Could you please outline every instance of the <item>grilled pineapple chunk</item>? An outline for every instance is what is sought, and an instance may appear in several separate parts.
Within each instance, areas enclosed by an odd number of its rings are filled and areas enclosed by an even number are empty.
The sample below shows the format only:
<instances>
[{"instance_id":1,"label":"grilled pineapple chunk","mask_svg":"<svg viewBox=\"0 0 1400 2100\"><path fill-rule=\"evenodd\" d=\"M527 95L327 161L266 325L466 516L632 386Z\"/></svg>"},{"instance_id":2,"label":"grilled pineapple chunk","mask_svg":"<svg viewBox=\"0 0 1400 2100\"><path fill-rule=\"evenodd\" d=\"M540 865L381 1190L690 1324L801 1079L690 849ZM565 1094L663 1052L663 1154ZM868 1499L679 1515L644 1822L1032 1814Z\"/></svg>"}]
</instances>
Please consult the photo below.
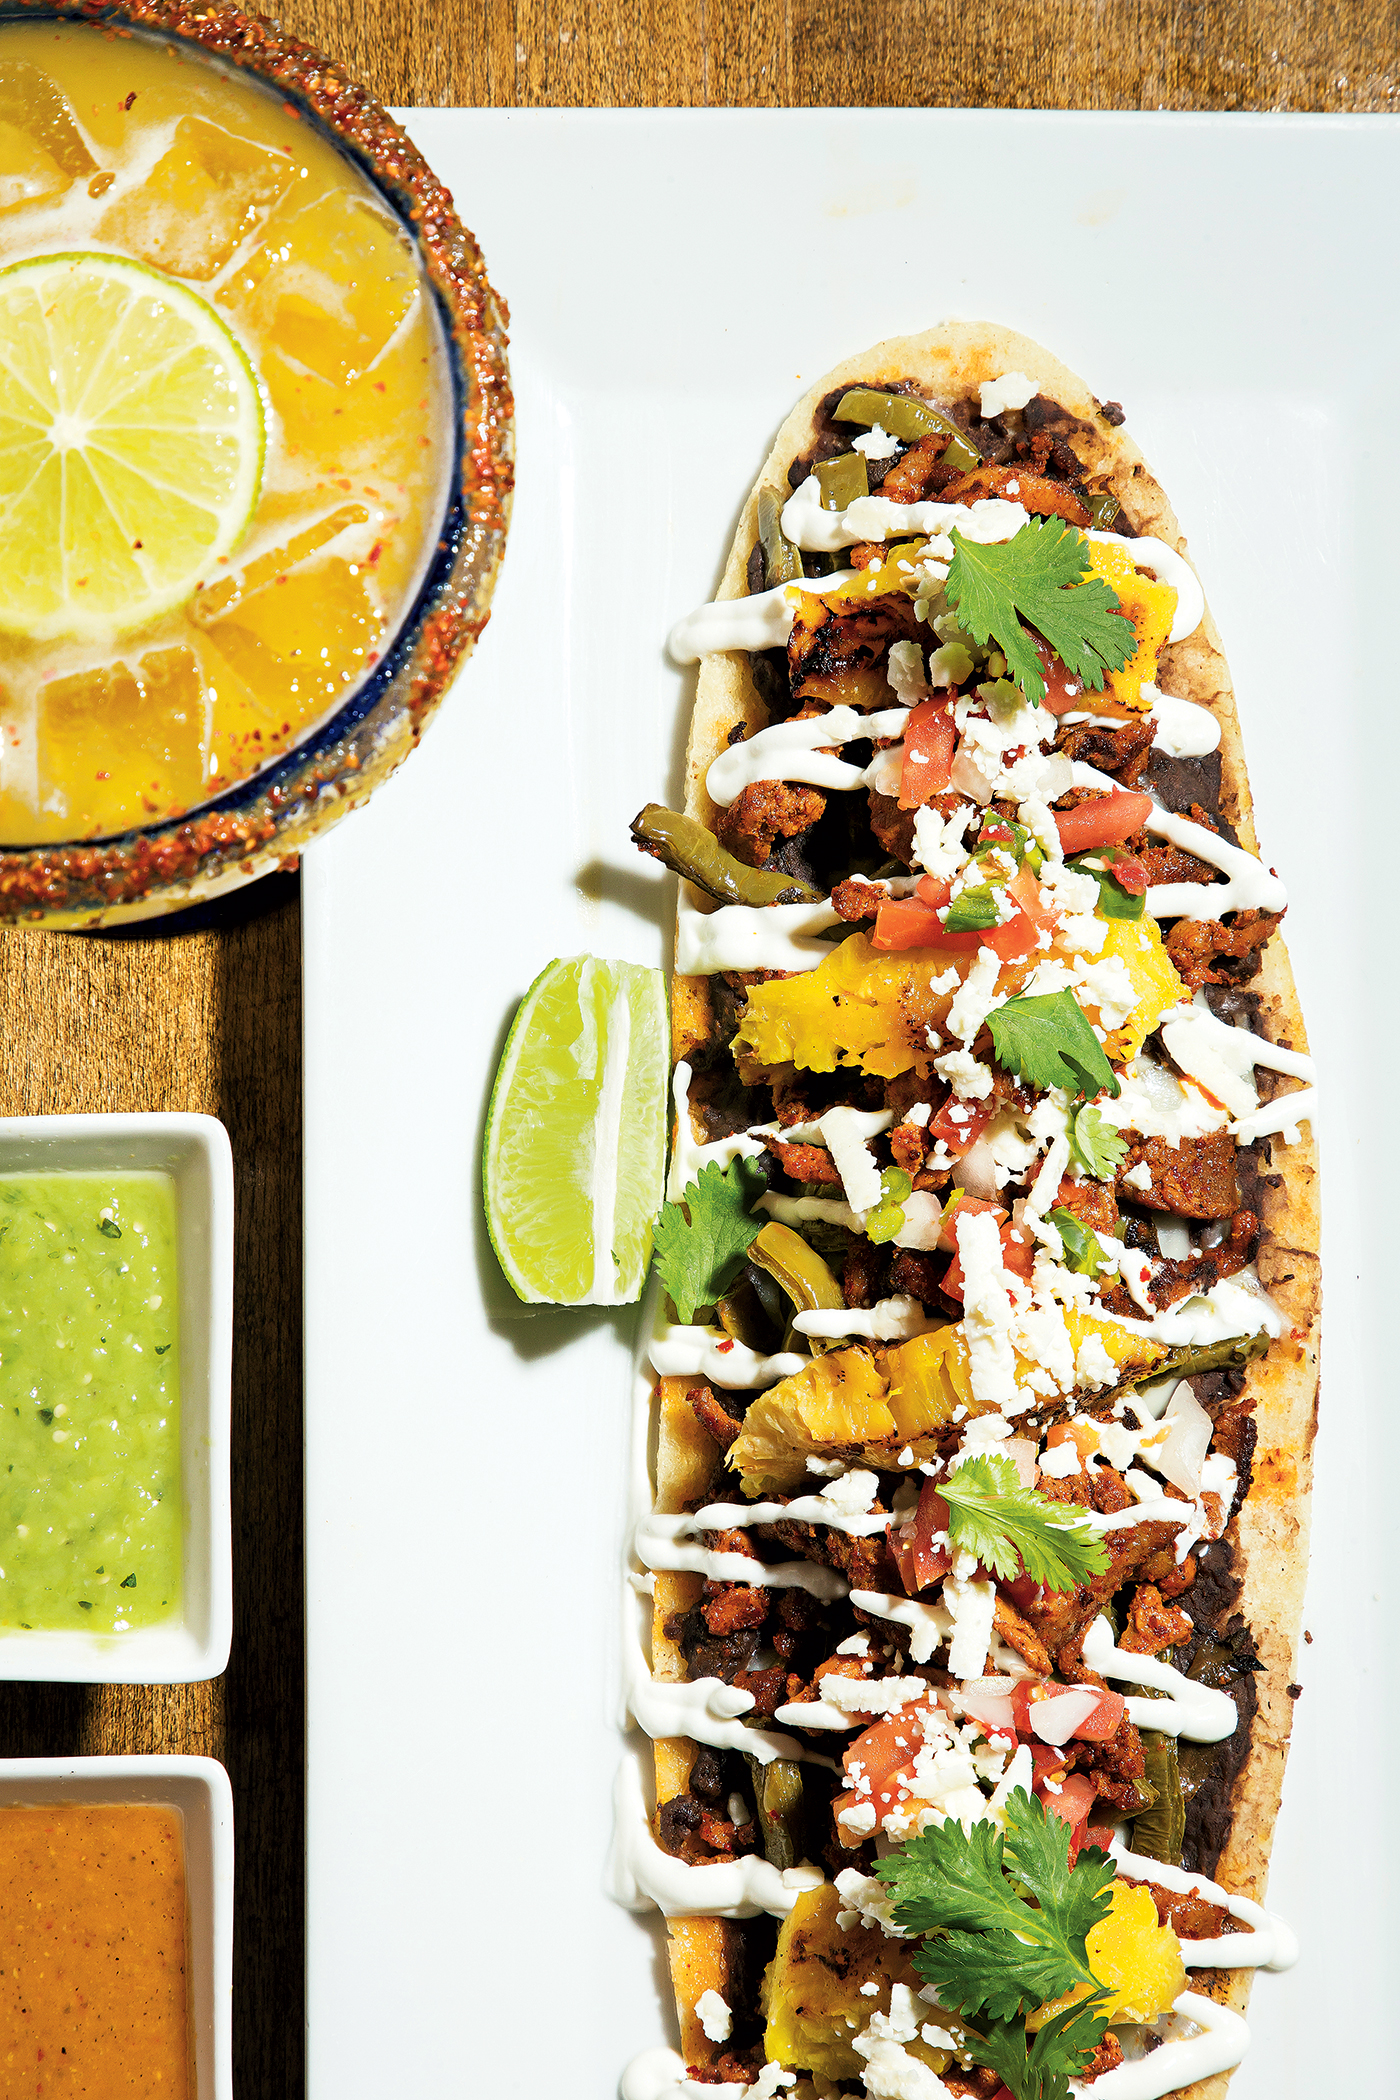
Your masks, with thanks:
<instances>
[{"instance_id":1,"label":"grilled pineapple chunk","mask_svg":"<svg viewBox=\"0 0 1400 2100\"><path fill-rule=\"evenodd\" d=\"M1119 957L1126 967L1139 998L1124 1024L1107 1035L1103 1048L1110 1061L1123 1063L1135 1056L1164 1013L1187 1000L1189 996L1164 947L1156 921L1145 912L1138 920L1108 920L1106 936L1097 960Z\"/></svg>"},{"instance_id":2,"label":"grilled pineapple chunk","mask_svg":"<svg viewBox=\"0 0 1400 2100\"><path fill-rule=\"evenodd\" d=\"M906 1465L934 1455L938 1434L961 1406L972 1416L989 1410L971 1394L969 1354L960 1321L883 1351L859 1347L832 1350L764 1393L752 1404L726 1459L749 1495L792 1492L808 1482L807 1461L812 1455L893 1467L905 1446L912 1448ZM1117 1324L1067 1306L1063 1314L1074 1355L1089 1336L1096 1336L1114 1365L1124 1371L1139 1370L1162 1359L1164 1346ZM1018 1355L1015 1374L1022 1383L1036 1367Z\"/></svg>"},{"instance_id":3,"label":"grilled pineapple chunk","mask_svg":"<svg viewBox=\"0 0 1400 2100\"><path fill-rule=\"evenodd\" d=\"M885 1398L885 1381L871 1353L859 1347L831 1351L765 1392L749 1408L740 1434L728 1451L727 1462L739 1474L746 1494L792 1490L807 1478L806 1458L818 1454L853 1453L868 1443L881 1443L895 1435L895 1421Z\"/></svg>"},{"instance_id":4,"label":"grilled pineapple chunk","mask_svg":"<svg viewBox=\"0 0 1400 2100\"><path fill-rule=\"evenodd\" d=\"M833 1072L839 1065L858 1066L865 1072L889 1078L916 1068L927 1073L934 1053L928 1046L927 1028L942 1032L953 993L934 993L929 982L951 968L961 973L969 959L925 948L883 954L861 933L842 941L817 969L751 987L733 1047L742 1069L769 1069L789 1062L815 1072Z\"/></svg>"},{"instance_id":5,"label":"grilled pineapple chunk","mask_svg":"<svg viewBox=\"0 0 1400 2100\"><path fill-rule=\"evenodd\" d=\"M764 2045L767 2059L794 2070L810 2070L829 2080L858 2078L866 2067L851 2045L875 2011L889 2014L891 1986L901 1982L917 1993L922 1983L901 1943L860 1922L844 1929L836 1922L844 1904L834 1887L828 1884L801 1895L780 1931L774 1957L765 1974L761 1998L767 2022ZM907 2045L910 2052L936 2072L944 2071L952 2054L916 2040ZM945 2027L951 2017L941 2010L929 2016ZM862 1995L862 1986L874 1982L878 1991Z\"/></svg>"},{"instance_id":6,"label":"grilled pineapple chunk","mask_svg":"<svg viewBox=\"0 0 1400 2100\"><path fill-rule=\"evenodd\" d=\"M889 1404L897 1433L906 1441L939 1429L951 1422L960 1405L971 1415L986 1411L973 1397L970 1378L970 1360L960 1322L931 1331L887 1352L885 1367L889 1382Z\"/></svg>"},{"instance_id":7,"label":"grilled pineapple chunk","mask_svg":"<svg viewBox=\"0 0 1400 2100\"><path fill-rule=\"evenodd\" d=\"M1131 1886L1120 1880L1112 1884L1110 1912L1086 1935L1085 1950L1089 1968L1108 1997L1102 2010L1109 2023L1155 2021L1168 2011L1187 1983L1179 1939L1171 1927L1159 1923L1155 1902L1146 1886ZM1026 2021L1028 2030L1035 2031L1062 2008L1089 1994L1089 1986L1084 1985L1038 2008Z\"/></svg>"},{"instance_id":8,"label":"grilled pineapple chunk","mask_svg":"<svg viewBox=\"0 0 1400 2100\"><path fill-rule=\"evenodd\" d=\"M1091 1336L1098 1339L1115 1367L1126 1373L1140 1370L1161 1361L1167 1354L1164 1345L1109 1320L1098 1319L1074 1306L1063 1308L1065 1321L1076 1358L1084 1341Z\"/></svg>"},{"instance_id":9,"label":"grilled pineapple chunk","mask_svg":"<svg viewBox=\"0 0 1400 2100\"><path fill-rule=\"evenodd\" d=\"M1168 2011L1187 1983L1179 1939L1171 1927L1159 1923L1155 1902L1146 1886L1129 1887L1119 1880L1112 1888L1112 1907L1107 1917L1092 1928L1086 1938L1086 1958L1093 1975L1113 1994L1105 2011L1108 2021L1152 2022Z\"/></svg>"},{"instance_id":10,"label":"grilled pineapple chunk","mask_svg":"<svg viewBox=\"0 0 1400 2100\"><path fill-rule=\"evenodd\" d=\"M1085 543L1091 573L1107 583L1120 600L1122 610L1133 622L1139 646L1130 661L1120 670L1108 673L1107 686L1113 698L1129 708L1146 712L1152 701L1142 693L1143 682L1155 680L1158 652L1168 638L1176 612L1178 595L1175 589L1137 573L1129 549L1092 541Z\"/></svg>"}]
</instances>

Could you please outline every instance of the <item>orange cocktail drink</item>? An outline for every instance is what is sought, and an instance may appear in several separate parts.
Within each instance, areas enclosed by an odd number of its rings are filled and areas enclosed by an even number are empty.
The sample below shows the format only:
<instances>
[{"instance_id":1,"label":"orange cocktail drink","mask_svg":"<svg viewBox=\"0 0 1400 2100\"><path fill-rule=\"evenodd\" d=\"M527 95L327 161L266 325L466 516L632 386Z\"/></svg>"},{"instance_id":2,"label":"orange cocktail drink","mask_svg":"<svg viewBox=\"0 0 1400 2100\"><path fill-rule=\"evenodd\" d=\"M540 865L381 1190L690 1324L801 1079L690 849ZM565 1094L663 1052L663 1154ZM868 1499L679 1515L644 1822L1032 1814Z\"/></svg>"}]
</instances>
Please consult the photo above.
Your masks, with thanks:
<instances>
[{"instance_id":1,"label":"orange cocktail drink","mask_svg":"<svg viewBox=\"0 0 1400 2100\"><path fill-rule=\"evenodd\" d=\"M439 543L455 467L453 376L434 297L409 232L360 170L290 99L188 45L48 19L0 27L0 846L108 838L191 812L268 767L362 690L413 607Z\"/></svg>"}]
</instances>

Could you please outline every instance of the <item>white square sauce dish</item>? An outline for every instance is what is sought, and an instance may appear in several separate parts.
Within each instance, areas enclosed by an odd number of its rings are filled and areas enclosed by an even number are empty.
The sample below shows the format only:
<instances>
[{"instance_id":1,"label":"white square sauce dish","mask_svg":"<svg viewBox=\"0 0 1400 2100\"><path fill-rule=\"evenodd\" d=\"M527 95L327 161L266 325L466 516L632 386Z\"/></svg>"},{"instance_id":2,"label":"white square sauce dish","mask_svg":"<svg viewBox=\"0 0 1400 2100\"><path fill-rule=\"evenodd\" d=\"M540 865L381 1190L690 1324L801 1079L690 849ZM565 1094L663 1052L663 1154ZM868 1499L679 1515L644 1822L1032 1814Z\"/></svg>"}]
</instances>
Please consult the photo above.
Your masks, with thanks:
<instances>
[{"instance_id":1,"label":"white square sauce dish","mask_svg":"<svg viewBox=\"0 0 1400 2100\"><path fill-rule=\"evenodd\" d=\"M232 2100L233 1805L228 1774L217 1760L195 1756L99 1756L73 1759L0 1760L0 1931L10 1956L5 1969L24 1977L23 2046L38 2052L59 2033L79 2080L104 2076L162 2079L160 2090L187 2090L199 2100ZM44 1960L26 1960L30 1921L44 1937ZM13 2014L0 1978L0 2019ZM45 1999L45 1972L54 1994Z\"/></svg>"},{"instance_id":2,"label":"white square sauce dish","mask_svg":"<svg viewBox=\"0 0 1400 2100\"><path fill-rule=\"evenodd\" d=\"M229 1454L234 1178L228 1134L217 1118L195 1114L116 1114L0 1119L0 1503L0 1680L173 1683L207 1680L226 1668L232 1631Z\"/></svg>"}]
</instances>

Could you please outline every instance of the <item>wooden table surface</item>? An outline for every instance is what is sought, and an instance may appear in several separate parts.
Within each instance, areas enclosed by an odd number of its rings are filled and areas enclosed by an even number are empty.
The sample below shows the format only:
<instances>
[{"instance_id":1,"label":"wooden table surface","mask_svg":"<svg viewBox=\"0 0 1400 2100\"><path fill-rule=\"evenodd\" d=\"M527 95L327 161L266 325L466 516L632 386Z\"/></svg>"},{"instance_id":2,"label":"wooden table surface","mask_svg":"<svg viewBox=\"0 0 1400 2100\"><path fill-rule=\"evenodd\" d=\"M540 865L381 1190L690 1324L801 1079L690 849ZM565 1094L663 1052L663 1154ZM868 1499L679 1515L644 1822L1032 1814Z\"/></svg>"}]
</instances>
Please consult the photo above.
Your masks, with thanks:
<instances>
[{"instance_id":1,"label":"wooden table surface","mask_svg":"<svg viewBox=\"0 0 1400 2100\"><path fill-rule=\"evenodd\" d=\"M302 1605L300 1238L300 943L296 876L275 876L210 925L99 938L11 931L0 942L0 1114L196 1109L221 1116L231 1133L237 1179L233 1451L235 1634L230 1670L214 1684L190 1687L0 1686L0 1755L195 1752L222 1757L232 1777L237 1821L236 2078L243 2100L289 2100L302 2089L303 1618ZM579 6L524 0L289 0L282 21L350 66L384 101L396 104L687 106L942 105L1146 109L1391 111L1400 85L1400 6L1370 0L873 0L597 0ZM454 705L471 705L470 671Z\"/></svg>"}]
</instances>

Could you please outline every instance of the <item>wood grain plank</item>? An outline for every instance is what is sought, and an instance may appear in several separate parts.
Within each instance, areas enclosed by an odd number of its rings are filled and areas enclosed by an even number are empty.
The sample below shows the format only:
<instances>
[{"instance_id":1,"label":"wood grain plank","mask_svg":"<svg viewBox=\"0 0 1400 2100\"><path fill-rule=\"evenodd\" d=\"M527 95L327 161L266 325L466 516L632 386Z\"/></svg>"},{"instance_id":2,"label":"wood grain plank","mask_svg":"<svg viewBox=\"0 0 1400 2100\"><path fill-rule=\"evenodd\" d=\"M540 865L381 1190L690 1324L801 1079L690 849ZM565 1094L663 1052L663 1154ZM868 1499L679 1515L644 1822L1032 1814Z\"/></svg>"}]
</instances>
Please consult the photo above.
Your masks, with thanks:
<instances>
[{"instance_id":1,"label":"wood grain plank","mask_svg":"<svg viewBox=\"0 0 1400 2100\"><path fill-rule=\"evenodd\" d=\"M847 0L633 0L447 0L428 8L419 0L288 0L281 19L342 58L389 103L481 106L979 106L1089 109L1394 110L1400 90L1400 9L1390 0L1019 0Z\"/></svg>"},{"instance_id":2,"label":"wood grain plank","mask_svg":"<svg viewBox=\"0 0 1400 2100\"><path fill-rule=\"evenodd\" d=\"M300 948L295 883L269 889L212 930L94 940L26 933L0 935L0 1112L33 1114L115 1108L200 1109L222 1115L232 1135L238 1184L234 1406L235 1644L229 1673L216 1685L184 1688L0 1686L0 1755L196 1750L224 1757L234 1782L239 1864L235 2018L236 2081L243 2094L294 2096L302 2090L302 1665L300 1333ZM996 0L436 0L287 0L282 20L342 61L388 103L451 106L954 106L1381 111L1397 107L1400 7L1380 0Z\"/></svg>"},{"instance_id":3,"label":"wood grain plank","mask_svg":"<svg viewBox=\"0 0 1400 2100\"><path fill-rule=\"evenodd\" d=\"M303 1660L300 1363L300 947L296 881L274 880L251 918L252 892L216 931L91 938L20 931L0 936L0 1114L191 1110L219 1115L229 1129L235 1161L235 1340L232 1414L235 1638L229 1672L212 1684L173 1687L0 1685L0 1753L9 1756L174 1753L220 1756L233 1782L237 1839L236 2069L243 2092L293 2094L302 2086Z\"/></svg>"}]
</instances>

